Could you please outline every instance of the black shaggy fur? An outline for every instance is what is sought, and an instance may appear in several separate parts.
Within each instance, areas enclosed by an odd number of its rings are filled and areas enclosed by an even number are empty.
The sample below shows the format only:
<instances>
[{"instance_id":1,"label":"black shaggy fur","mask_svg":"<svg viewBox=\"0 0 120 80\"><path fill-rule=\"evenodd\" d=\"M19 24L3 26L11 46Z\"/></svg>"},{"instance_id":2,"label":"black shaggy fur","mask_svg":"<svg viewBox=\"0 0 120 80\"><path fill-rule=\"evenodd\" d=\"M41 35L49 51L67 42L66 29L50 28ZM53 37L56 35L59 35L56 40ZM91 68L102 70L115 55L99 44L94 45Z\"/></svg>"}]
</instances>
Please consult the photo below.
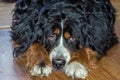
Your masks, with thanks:
<instances>
[{"instance_id":1,"label":"black shaggy fur","mask_svg":"<svg viewBox=\"0 0 120 80\"><path fill-rule=\"evenodd\" d=\"M15 2L17 0L0 0L0 2Z\"/></svg>"},{"instance_id":2,"label":"black shaggy fur","mask_svg":"<svg viewBox=\"0 0 120 80\"><path fill-rule=\"evenodd\" d=\"M14 57L16 57L26 51L34 42L38 42L44 45L47 50L49 50L54 44L55 46L55 42L50 42L47 40L47 36L50 34L52 34L52 31L55 26L60 26L62 20L63 21L64 19L64 31L68 31L72 32L70 34L74 36L76 39L74 43L70 43L70 42L66 40L66 42L71 49L75 49L75 48L79 49L78 46L79 44L85 47L89 47L98 52L99 54L104 55L107 51L110 48L115 44L118 42L116 35L114 33L114 29L115 15L115 11L111 4L109 0L17 0L16 3L13 16L13 20L11 28L12 30L12 38L21 46L15 48L13 53Z\"/></svg>"}]
</instances>

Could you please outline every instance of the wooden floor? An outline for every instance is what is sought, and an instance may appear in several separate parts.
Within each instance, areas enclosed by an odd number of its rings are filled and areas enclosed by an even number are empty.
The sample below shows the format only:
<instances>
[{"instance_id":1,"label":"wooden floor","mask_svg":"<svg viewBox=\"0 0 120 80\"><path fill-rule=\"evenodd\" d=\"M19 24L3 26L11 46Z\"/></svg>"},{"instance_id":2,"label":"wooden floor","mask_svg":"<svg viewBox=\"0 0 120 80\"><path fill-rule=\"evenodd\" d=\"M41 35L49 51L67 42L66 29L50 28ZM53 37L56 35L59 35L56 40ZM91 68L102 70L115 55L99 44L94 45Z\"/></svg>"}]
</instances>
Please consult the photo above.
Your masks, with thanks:
<instances>
[{"instance_id":1,"label":"wooden floor","mask_svg":"<svg viewBox=\"0 0 120 80\"><path fill-rule=\"evenodd\" d=\"M0 29L0 80L74 80L69 77L65 76L64 73L60 72L53 72L47 79L46 77L41 79L42 78L31 77L28 72L27 72L22 64L22 62L15 62L12 56L12 45L10 35L9 33L10 29ZM120 80L120 43L118 44L113 47L108 51L108 55L103 58L102 59L99 63L97 68L91 70L89 74L89 75L86 80ZM119 42L120 40L120 0L111 0L112 2L112 3L116 9L117 13L116 15L117 17L115 25L115 30L118 37L119 37ZM76 80L82 80L80 79L73 79Z\"/></svg>"},{"instance_id":2,"label":"wooden floor","mask_svg":"<svg viewBox=\"0 0 120 80\"><path fill-rule=\"evenodd\" d=\"M6 25L10 25L11 23L12 18L11 15L12 17L12 12L11 11L13 10L14 4L12 3L7 4L9 3L5 4L7 3L1 3L0 1L0 29L1 27L1 26L5 26L6 28Z\"/></svg>"}]
</instances>

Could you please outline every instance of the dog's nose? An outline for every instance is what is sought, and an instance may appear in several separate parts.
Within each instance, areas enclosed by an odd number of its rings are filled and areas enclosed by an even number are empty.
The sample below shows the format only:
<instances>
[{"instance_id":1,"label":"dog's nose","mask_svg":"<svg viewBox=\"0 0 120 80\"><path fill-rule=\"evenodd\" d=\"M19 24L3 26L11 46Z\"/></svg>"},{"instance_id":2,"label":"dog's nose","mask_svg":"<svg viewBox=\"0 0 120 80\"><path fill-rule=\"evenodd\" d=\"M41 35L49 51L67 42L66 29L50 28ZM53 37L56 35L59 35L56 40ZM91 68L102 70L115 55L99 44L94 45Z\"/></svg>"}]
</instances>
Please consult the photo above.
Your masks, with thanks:
<instances>
[{"instance_id":1,"label":"dog's nose","mask_svg":"<svg viewBox=\"0 0 120 80\"><path fill-rule=\"evenodd\" d=\"M53 59L52 62L53 68L59 70L63 69L63 68L65 65L66 61L63 59Z\"/></svg>"}]
</instances>

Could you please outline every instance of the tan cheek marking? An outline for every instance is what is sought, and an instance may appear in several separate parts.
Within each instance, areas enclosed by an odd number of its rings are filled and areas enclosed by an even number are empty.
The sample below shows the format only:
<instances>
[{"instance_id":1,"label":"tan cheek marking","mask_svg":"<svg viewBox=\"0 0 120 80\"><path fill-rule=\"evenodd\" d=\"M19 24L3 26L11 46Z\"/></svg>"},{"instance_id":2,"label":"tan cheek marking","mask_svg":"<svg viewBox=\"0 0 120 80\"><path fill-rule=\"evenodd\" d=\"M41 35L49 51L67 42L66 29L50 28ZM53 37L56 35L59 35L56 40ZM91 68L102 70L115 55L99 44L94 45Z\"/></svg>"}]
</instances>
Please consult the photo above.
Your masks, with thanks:
<instances>
[{"instance_id":1,"label":"tan cheek marking","mask_svg":"<svg viewBox=\"0 0 120 80\"><path fill-rule=\"evenodd\" d=\"M69 32L65 32L64 35L65 38L67 39L71 36Z\"/></svg>"},{"instance_id":2,"label":"tan cheek marking","mask_svg":"<svg viewBox=\"0 0 120 80\"><path fill-rule=\"evenodd\" d=\"M60 34L60 29L59 28L55 28L54 33L58 35Z\"/></svg>"}]
</instances>

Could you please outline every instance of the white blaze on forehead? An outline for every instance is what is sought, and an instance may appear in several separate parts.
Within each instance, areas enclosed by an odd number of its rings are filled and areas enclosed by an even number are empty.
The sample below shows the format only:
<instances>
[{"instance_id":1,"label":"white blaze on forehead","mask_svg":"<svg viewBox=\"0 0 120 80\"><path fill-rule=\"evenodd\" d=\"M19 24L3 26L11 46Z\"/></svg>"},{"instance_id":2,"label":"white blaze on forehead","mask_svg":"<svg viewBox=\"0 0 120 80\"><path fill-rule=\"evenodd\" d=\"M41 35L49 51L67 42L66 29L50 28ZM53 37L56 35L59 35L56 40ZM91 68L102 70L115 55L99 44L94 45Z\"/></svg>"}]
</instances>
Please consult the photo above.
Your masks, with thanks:
<instances>
[{"instance_id":1,"label":"white blaze on forehead","mask_svg":"<svg viewBox=\"0 0 120 80\"><path fill-rule=\"evenodd\" d=\"M68 63L70 60L70 53L65 47L63 41L63 20L61 23L62 30L61 31L60 43L59 41L58 47L57 45L52 51L51 50L50 57L51 62L53 58L61 57L61 56L65 58L66 59L66 63Z\"/></svg>"}]
</instances>

